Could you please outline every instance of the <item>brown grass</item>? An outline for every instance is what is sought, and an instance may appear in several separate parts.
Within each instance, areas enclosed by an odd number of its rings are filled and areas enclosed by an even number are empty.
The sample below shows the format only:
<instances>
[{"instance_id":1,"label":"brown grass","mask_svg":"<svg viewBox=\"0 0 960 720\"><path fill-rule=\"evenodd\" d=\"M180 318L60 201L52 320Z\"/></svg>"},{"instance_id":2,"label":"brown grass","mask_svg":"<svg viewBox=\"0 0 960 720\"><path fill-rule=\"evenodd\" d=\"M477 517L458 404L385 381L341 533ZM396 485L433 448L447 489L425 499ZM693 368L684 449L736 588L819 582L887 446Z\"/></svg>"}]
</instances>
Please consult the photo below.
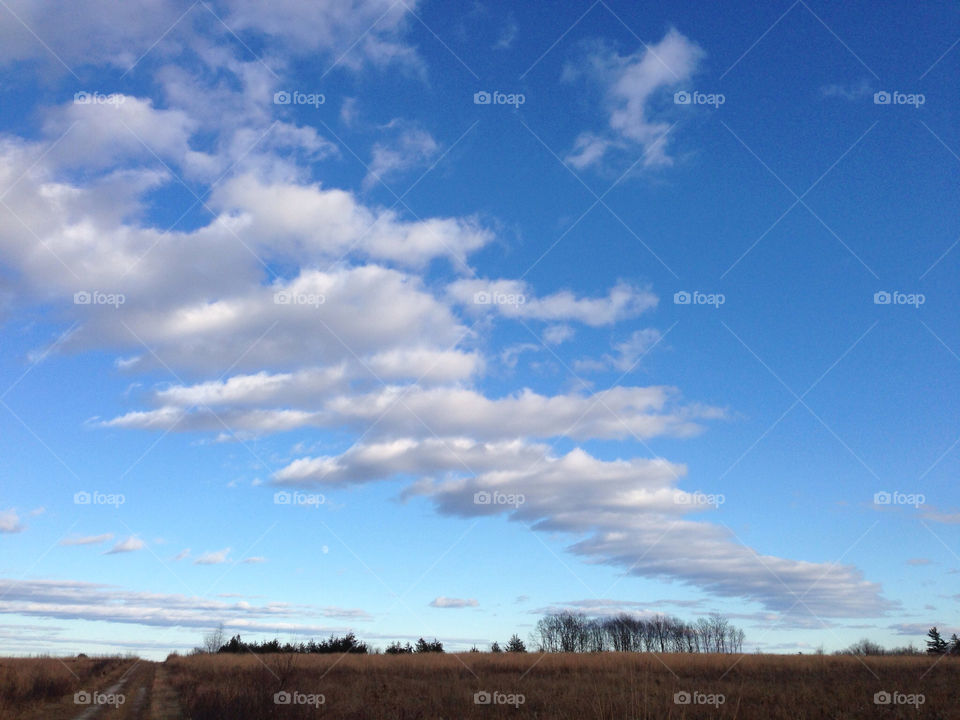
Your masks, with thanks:
<instances>
[{"instance_id":1,"label":"brown grass","mask_svg":"<svg viewBox=\"0 0 960 720\"><path fill-rule=\"evenodd\" d=\"M774 720L861 718L960 718L960 662L953 658L901 657L769 656L665 655L658 657L645 654L531 655L458 654L413 656L199 656L169 659L166 666L169 681L178 693L185 717L194 720L239 720L325 718L392 720L456 718L547 718L559 720L637 720L651 718L760 718ZM274 694L282 690L325 695L321 706L274 704ZM522 693L526 700L519 706L474 704L474 692ZM676 705L673 694L683 691L725 695L725 701L720 705ZM875 705L874 694L883 691L925 695L923 705Z\"/></svg>"},{"instance_id":2,"label":"brown grass","mask_svg":"<svg viewBox=\"0 0 960 720\"><path fill-rule=\"evenodd\" d=\"M0 658L0 719L24 717L33 708L47 702L57 702L79 690L97 687L108 677L115 674L123 667L131 664L133 660L115 657L65 658L40 657L36 658Z\"/></svg>"}]
</instances>

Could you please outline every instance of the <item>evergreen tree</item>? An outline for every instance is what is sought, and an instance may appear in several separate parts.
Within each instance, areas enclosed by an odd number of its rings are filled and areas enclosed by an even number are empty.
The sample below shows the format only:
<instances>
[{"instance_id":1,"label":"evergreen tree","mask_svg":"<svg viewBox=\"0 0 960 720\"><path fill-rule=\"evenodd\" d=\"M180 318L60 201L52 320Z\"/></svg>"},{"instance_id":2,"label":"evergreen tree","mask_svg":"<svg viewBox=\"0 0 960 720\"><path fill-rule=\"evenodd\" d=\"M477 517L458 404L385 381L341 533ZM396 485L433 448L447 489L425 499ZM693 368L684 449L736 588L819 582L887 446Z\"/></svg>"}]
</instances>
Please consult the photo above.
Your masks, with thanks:
<instances>
[{"instance_id":1,"label":"evergreen tree","mask_svg":"<svg viewBox=\"0 0 960 720\"><path fill-rule=\"evenodd\" d=\"M928 632L927 651L928 653L941 655L947 651L947 643L941 636L937 628L933 626Z\"/></svg>"},{"instance_id":2,"label":"evergreen tree","mask_svg":"<svg viewBox=\"0 0 960 720\"><path fill-rule=\"evenodd\" d=\"M507 652L517 652L521 653L526 652L525 644L518 635L514 634L507 643L506 648Z\"/></svg>"}]
</instances>

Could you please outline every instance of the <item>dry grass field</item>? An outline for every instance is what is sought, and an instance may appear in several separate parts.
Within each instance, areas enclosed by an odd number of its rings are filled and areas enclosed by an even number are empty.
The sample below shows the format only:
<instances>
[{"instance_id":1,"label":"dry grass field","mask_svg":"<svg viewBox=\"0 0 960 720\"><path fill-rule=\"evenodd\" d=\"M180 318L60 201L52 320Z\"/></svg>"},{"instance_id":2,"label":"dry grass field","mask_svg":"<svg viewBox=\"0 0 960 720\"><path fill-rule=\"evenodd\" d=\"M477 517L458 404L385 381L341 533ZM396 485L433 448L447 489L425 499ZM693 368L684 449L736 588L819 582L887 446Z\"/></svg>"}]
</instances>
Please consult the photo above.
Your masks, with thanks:
<instances>
[{"instance_id":1,"label":"dry grass field","mask_svg":"<svg viewBox=\"0 0 960 720\"><path fill-rule=\"evenodd\" d=\"M164 664L115 659L65 660L66 667L55 659L2 659L2 719L57 720L236 720L331 718L350 720L428 720L530 718L557 720L640 720L666 718L726 718L785 720L877 718L960 719L960 665L955 658L745 655L551 654L472 654L378 655L203 655L169 658ZM73 694L83 687L103 692L119 682L128 694L122 706L73 704ZM875 703L876 693L888 693L889 704Z\"/></svg>"}]
</instances>

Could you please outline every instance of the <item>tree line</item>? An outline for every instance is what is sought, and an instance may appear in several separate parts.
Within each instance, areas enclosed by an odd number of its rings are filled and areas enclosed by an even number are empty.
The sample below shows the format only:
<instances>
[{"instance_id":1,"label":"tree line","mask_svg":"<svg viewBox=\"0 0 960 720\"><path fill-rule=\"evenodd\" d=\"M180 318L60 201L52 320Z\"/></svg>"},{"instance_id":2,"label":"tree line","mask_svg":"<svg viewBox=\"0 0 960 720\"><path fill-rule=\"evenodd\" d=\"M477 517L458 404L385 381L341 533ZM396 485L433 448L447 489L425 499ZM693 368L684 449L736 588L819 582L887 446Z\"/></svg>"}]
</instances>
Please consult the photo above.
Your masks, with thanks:
<instances>
[{"instance_id":1,"label":"tree line","mask_svg":"<svg viewBox=\"0 0 960 720\"><path fill-rule=\"evenodd\" d=\"M690 623L672 616L659 614L644 619L624 613L609 617L590 618L583 613L564 611L545 615L538 621L529 640L538 652L586 652L737 653L742 651L744 632L717 613ZM368 654L381 651L357 639L352 631L341 637L332 635L326 640L295 643L282 643L276 639L258 642L244 642L239 634L225 641L222 627L204 637L203 646L194 649L194 653L299 653L303 654L346 653ZM393 642L382 651L386 654L444 653L443 642L421 638L414 644ZM494 641L489 648L490 652L527 652L527 644L516 633L502 646ZM480 652L474 646L470 652Z\"/></svg>"},{"instance_id":2,"label":"tree line","mask_svg":"<svg viewBox=\"0 0 960 720\"><path fill-rule=\"evenodd\" d=\"M938 628L934 626L927 632L926 651L911 644L906 646L890 648L886 648L868 639L862 639L843 650L838 651L834 654L841 655L879 656L886 655L947 655L960 656L960 638L954 632L949 640L943 638ZM822 655L822 650L818 651Z\"/></svg>"},{"instance_id":3,"label":"tree line","mask_svg":"<svg viewBox=\"0 0 960 720\"><path fill-rule=\"evenodd\" d=\"M744 632L717 613L690 623L668 615L657 614L649 618L641 618L624 613L611 617L589 618L584 613L565 612L549 614L539 620L534 631L534 639L540 650L546 652L599 652L604 651L633 652L718 653L736 653L742 651Z\"/></svg>"}]
</instances>

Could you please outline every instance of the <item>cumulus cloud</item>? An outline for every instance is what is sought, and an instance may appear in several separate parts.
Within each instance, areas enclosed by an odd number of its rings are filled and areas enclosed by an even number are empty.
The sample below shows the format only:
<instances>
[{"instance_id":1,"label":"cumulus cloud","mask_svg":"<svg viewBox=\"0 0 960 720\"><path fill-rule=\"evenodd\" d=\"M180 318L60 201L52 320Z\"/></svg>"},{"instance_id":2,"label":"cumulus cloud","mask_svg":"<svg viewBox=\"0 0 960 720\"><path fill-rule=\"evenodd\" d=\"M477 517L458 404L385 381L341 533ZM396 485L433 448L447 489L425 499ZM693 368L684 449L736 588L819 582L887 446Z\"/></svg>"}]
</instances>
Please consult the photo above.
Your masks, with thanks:
<instances>
[{"instance_id":1,"label":"cumulus cloud","mask_svg":"<svg viewBox=\"0 0 960 720\"><path fill-rule=\"evenodd\" d=\"M630 55L623 56L607 51L593 55L588 61L593 70L593 77L603 90L608 111L608 129L602 132L586 131L579 136L566 160L576 168L584 168L599 163L612 148L638 147L644 151L643 166L670 165L673 159L667 154L664 137L671 124L664 119L658 119L654 100L692 78L704 54L701 47L674 29L670 29L660 41Z\"/></svg>"},{"instance_id":2,"label":"cumulus cloud","mask_svg":"<svg viewBox=\"0 0 960 720\"><path fill-rule=\"evenodd\" d=\"M474 599L448 598L443 596L439 596L429 603L430 607L446 609L461 609L471 607L478 607L478 601Z\"/></svg>"}]
</instances>

